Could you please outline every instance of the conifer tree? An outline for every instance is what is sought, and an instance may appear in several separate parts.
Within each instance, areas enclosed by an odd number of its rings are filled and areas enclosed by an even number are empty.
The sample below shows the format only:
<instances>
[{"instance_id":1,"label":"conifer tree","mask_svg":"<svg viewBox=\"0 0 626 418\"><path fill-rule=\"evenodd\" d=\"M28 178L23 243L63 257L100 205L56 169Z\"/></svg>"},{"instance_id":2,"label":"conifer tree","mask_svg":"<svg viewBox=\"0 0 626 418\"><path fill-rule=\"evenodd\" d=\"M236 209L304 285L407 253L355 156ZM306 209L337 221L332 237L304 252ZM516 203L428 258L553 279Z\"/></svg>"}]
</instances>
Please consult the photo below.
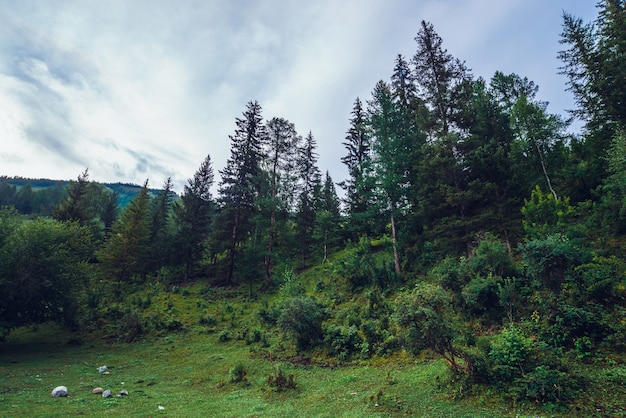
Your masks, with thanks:
<instances>
[{"instance_id":1,"label":"conifer tree","mask_svg":"<svg viewBox=\"0 0 626 418\"><path fill-rule=\"evenodd\" d=\"M230 231L226 280L229 284L233 280L237 249L239 243L246 239L252 227L250 221L256 211L256 200L259 193L263 144L266 140L266 131L262 119L262 110L257 101L250 101L247 105L242 118L236 118L236 131L230 136L231 144L231 155L224 169L220 171L221 179L219 186L220 201L223 219Z\"/></svg>"},{"instance_id":2,"label":"conifer tree","mask_svg":"<svg viewBox=\"0 0 626 418\"><path fill-rule=\"evenodd\" d=\"M328 171L326 171L320 195L318 199L318 206L316 214L314 237L317 241L322 243L323 253L323 262L327 261L329 246L336 244L340 238L341 218L340 201L337 195L334 183Z\"/></svg>"},{"instance_id":3,"label":"conifer tree","mask_svg":"<svg viewBox=\"0 0 626 418\"><path fill-rule=\"evenodd\" d=\"M428 123L429 131L434 135L440 137L446 137L450 131L459 128L461 108L461 103L466 101L471 89L469 82L472 76L464 63L450 54L443 47L443 42L440 36L436 33L432 24L422 20L420 30L415 39L417 43L417 51L413 58L413 62L415 66L415 78L418 88L418 93L430 110L430 119Z\"/></svg>"},{"instance_id":4,"label":"conifer tree","mask_svg":"<svg viewBox=\"0 0 626 418\"><path fill-rule=\"evenodd\" d=\"M116 282L116 291L119 295L123 281L128 280L134 275L146 273L151 228L150 205L150 198L148 194L148 181L146 181L138 194L123 211L119 219L114 223L110 237L98 252L97 256L100 261L105 272L114 278Z\"/></svg>"},{"instance_id":5,"label":"conifer tree","mask_svg":"<svg viewBox=\"0 0 626 418\"><path fill-rule=\"evenodd\" d=\"M407 202L408 179L407 175L410 164L410 138L402 128L402 117L401 108L394 102L390 86L381 80L376 85L372 94L373 98L368 103L369 128L372 136L373 164L377 189L379 210L388 214L390 223L394 256L394 266L396 273L400 273L401 269L398 244L397 222L401 209Z\"/></svg>"},{"instance_id":6,"label":"conifer tree","mask_svg":"<svg viewBox=\"0 0 626 418\"><path fill-rule=\"evenodd\" d=\"M184 267L184 280L188 279L193 265L198 262L202 255L203 243L208 237L211 224L212 199L211 190L214 180L212 164L210 155L207 155L194 175L185 186L179 202L174 203L174 219L176 226L176 246L175 250L177 257L182 263Z\"/></svg>"},{"instance_id":7,"label":"conifer tree","mask_svg":"<svg viewBox=\"0 0 626 418\"><path fill-rule=\"evenodd\" d=\"M296 217L296 235L300 247L301 261L301 267L305 268L305 257L310 248L312 242L317 206L316 198L319 194L319 190L321 185L321 174L317 165L317 161L318 155L316 151L317 145L314 137L310 131L304 141L303 146L298 149L298 161L297 165L299 174L301 191L299 195L298 206Z\"/></svg>"},{"instance_id":8,"label":"conifer tree","mask_svg":"<svg viewBox=\"0 0 626 418\"><path fill-rule=\"evenodd\" d=\"M82 225L87 225L94 215L90 213L89 200L87 199L89 184L89 178L88 169L84 169L86 170L78 176L77 181L71 182L67 187L66 197L57 205L53 207L53 217L58 220L63 221L74 221L78 222Z\"/></svg>"},{"instance_id":9,"label":"conifer tree","mask_svg":"<svg viewBox=\"0 0 626 418\"><path fill-rule=\"evenodd\" d=\"M264 272L266 282L270 283L271 260L275 250L274 246L277 238L277 222L285 219L287 214L294 206L294 197L296 193L297 176L296 169L296 154L293 150L298 149L301 138L297 135L294 124L283 118L275 117L266 123L267 140L264 153L266 158L263 163L263 167L267 174L269 182L268 194L261 205L269 217L267 251L264 258Z\"/></svg>"},{"instance_id":10,"label":"conifer tree","mask_svg":"<svg viewBox=\"0 0 626 418\"><path fill-rule=\"evenodd\" d=\"M356 98L350 121L350 126L343 144L347 150L347 154L340 160L347 166L349 178L338 184L346 191L345 208L350 221L350 231L354 238L371 233L370 216L368 212L371 202L372 195L371 162L371 147L370 140L367 130L367 123L366 114L359 98Z\"/></svg>"},{"instance_id":11,"label":"conifer tree","mask_svg":"<svg viewBox=\"0 0 626 418\"><path fill-rule=\"evenodd\" d=\"M172 240L172 235L170 229L170 218L174 193L171 178L168 178L159 192L151 202L151 222L150 245L150 261L149 266L150 270L158 270L159 268L169 264L168 258L170 253Z\"/></svg>"}]
</instances>

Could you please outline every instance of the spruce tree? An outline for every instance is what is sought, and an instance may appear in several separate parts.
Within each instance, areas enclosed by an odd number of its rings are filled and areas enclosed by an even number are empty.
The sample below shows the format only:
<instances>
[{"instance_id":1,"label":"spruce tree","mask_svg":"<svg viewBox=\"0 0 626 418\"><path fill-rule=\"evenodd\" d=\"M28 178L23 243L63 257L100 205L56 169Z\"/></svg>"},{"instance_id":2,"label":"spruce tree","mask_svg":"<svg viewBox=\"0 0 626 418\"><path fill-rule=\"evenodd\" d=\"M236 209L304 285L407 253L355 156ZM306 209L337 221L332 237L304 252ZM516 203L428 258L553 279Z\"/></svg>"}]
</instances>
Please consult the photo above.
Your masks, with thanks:
<instances>
[{"instance_id":1,"label":"spruce tree","mask_svg":"<svg viewBox=\"0 0 626 418\"><path fill-rule=\"evenodd\" d=\"M176 227L176 236L175 240L176 246L174 250L178 259L184 265L184 279L187 280L193 267L202 257L203 243L208 237L211 224L212 201L211 190L214 180L212 164L210 155L207 155L194 175L185 186L179 202L174 203L174 220Z\"/></svg>"},{"instance_id":2,"label":"spruce tree","mask_svg":"<svg viewBox=\"0 0 626 418\"><path fill-rule=\"evenodd\" d=\"M277 239L277 223L285 220L289 211L293 209L297 185L296 160L297 154L293 150L298 149L300 138L297 134L294 124L283 118L274 117L266 123L267 140L265 144L265 159L262 165L268 177L269 187L261 208L269 219L266 253L264 259L264 269L265 279L267 283L271 282L271 262L275 250L274 246Z\"/></svg>"},{"instance_id":3,"label":"spruce tree","mask_svg":"<svg viewBox=\"0 0 626 418\"><path fill-rule=\"evenodd\" d=\"M98 252L97 256L105 273L114 278L116 285L116 293L120 295L122 283L137 274L145 275L148 261L151 228L150 205L150 198L148 194L148 181L146 181L138 194L123 211L120 217L113 225L111 235Z\"/></svg>"},{"instance_id":4,"label":"spruce tree","mask_svg":"<svg viewBox=\"0 0 626 418\"><path fill-rule=\"evenodd\" d=\"M319 191L321 187L321 174L317 165L318 155L316 151L317 145L314 137L310 131L304 141L303 146L298 149L298 161L297 166L299 174L301 191L299 195L298 204L298 208L296 216L296 235L300 249L301 261L301 268L305 268L306 256L312 243L317 207L316 197L319 196Z\"/></svg>"},{"instance_id":5,"label":"spruce tree","mask_svg":"<svg viewBox=\"0 0 626 418\"><path fill-rule=\"evenodd\" d=\"M356 98L350 121L350 126L343 144L347 150L347 154L340 159L348 168L349 178L338 184L346 191L345 202L345 209L350 220L349 227L352 238L357 238L361 235L369 235L372 229L369 211L372 197L371 158L371 147L370 140L367 130L367 123L366 114L359 98Z\"/></svg>"},{"instance_id":6,"label":"spruce tree","mask_svg":"<svg viewBox=\"0 0 626 418\"><path fill-rule=\"evenodd\" d=\"M233 281L237 249L238 244L245 240L252 228L251 220L256 213L256 200L260 190L260 181L263 144L266 140L266 131L262 119L262 110L257 101L250 101L247 105L242 118L236 118L236 131L230 136L231 144L231 155L227 162L226 166L221 172L221 181L219 185L220 203L224 222L230 231L226 280L229 284Z\"/></svg>"}]
</instances>

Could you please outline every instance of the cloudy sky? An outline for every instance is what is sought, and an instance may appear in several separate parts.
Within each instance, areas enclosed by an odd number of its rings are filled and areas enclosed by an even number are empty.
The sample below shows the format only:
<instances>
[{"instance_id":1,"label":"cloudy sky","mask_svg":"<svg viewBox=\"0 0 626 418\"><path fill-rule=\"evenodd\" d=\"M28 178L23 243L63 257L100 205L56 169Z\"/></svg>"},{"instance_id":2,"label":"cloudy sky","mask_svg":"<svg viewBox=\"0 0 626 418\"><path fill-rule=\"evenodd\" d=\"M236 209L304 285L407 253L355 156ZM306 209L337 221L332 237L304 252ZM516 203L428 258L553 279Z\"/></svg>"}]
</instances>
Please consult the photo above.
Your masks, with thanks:
<instances>
[{"instance_id":1,"label":"cloudy sky","mask_svg":"<svg viewBox=\"0 0 626 418\"><path fill-rule=\"evenodd\" d=\"M249 99L260 101L265 119L277 116L290 120L302 136L311 131L318 142L321 171L329 170L336 182L347 176L340 161L350 113L356 97L367 100L377 80L390 78L396 54L412 57L421 20L431 21L451 55L465 61L474 75L489 79L496 70L528 77L539 85L539 98L550 102L549 111L560 114L572 106L571 95L565 91L565 79L557 74L560 63L556 58L563 10L590 22L598 14L593 0L127 0L39 0L0 0L0 175L72 180L88 167L92 181L141 183L148 178L152 187L159 187L171 176L178 192L209 153L217 175L229 156L230 136Z\"/></svg>"}]
</instances>

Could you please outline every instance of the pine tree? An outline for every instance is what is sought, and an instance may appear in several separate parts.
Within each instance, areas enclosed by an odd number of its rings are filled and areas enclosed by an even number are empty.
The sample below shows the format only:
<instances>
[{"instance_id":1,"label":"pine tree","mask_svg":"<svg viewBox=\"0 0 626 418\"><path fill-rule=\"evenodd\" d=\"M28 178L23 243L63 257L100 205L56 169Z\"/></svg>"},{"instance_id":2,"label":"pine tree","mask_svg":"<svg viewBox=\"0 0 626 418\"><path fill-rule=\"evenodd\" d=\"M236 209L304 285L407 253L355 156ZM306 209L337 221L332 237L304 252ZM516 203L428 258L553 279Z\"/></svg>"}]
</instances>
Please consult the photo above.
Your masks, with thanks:
<instances>
[{"instance_id":1,"label":"pine tree","mask_svg":"<svg viewBox=\"0 0 626 418\"><path fill-rule=\"evenodd\" d=\"M459 128L459 123L461 104L466 101L471 88L470 84L471 74L463 62L455 58L444 49L441 37L436 33L432 24L422 21L420 30L415 39L417 43L417 51L413 58L413 62L415 66L415 80L418 86L418 93L431 111L430 120L427 125L431 133L439 137L446 137L450 131Z\"/></svg>"},{"instance_id":2,"label":"pine tree","mask_svg":"<svg viewBox=\"0 0 626 418\"><path fill-rule=\"evenodd\" d=\"M397 220L401 210L407 201L407 193L409 182L407 174L410 166L411 148L411 139L407 131L403 130L401 108L394 102L390 86L381 80L376 85L372 94L373 98L368 103L369 126L372 137L373 161L373 170L375 174L377 190L379 197L379 210L388 213L391 229L394 258L394 266L396 273L400 273L401 269L398 245Z\"/></svg>"},{"instance_id":3,"label":"pine tree","mask_svg":"<svg viewBox=\"0 0 626 418\"><path fill-rule=\"evenodd\" d=\"M99 251L97 255L105 272L114 278L116 282L116 292L120 295L122 282L129 279L134 275L146 273L146 266L148 255L151 226L150 207L150 198L148 194L148 181L146 181L138 194L125 209L119 219L114 223L110 237Z\"/></svg>"},{"instance_id":4,"label":"pine tree","mask_svg":"<svg viewBox=\"0 0 626 418\"><path fill-rule=\"evenodd\" d=\"M256 101L251 101L247 105L242 118L236 118L236 132L230 137L231 143L231 155L227 162L226 166L221 172L221 181L219 185L220 200L224 222L228 225L230 232L228 253L227 282L233 282L237 248L238 244L246 238L252 227L249 221L256 212L256 199L259 193L263 144L266 140L266 130L262 122L261 107Z\"/></svg>"},{"instance_id":5,"label":"pine tree","mask_svg":"<svg viewBox=\"0 0 626 418\"><path fill-rule=\"evenodd\" d=\"M301 261L301 268L305 268L305 257L312 243L313 233L317 208L316 198L319 194L319 190L321 187L321 174L317 165L318 154L316 152L317 145L311 131L304 140L303 146L298 149L298 161L297 166L299 174L301 191L299 195L299 203L296 218L296 235L300 247Z\"/></svg>"},{"instance_id":6,"label":"pine tree","mask_svg":"<svg viewBox=\"0 0 626 418\"><path fill-rule=\"evenodd\" d=\"M82 226L87 224L93 219L93 214L90 213L89 200L87 199L89 183L89 178L88 169L84 169L86 170L78 176L77 181L71 183L67 186L65 198L57 205L53 207L52 213L54 218L61 221L74 221L79 222Z\"/></svg>"},{"instance_id":7,"label":"pine tree","mask_svg":"<svg viewBox=\"0 0 626 418\"><path fill-rule=\"evenodd\" d=\"M179 202L174 203L174 220L176 227L176 244L175 253L184 266L184 280L188 279L193 265L199 261L202 255L203 243L208 237L211 224L212 201L211 190L214 180L212 164L210 155L208 154L194 175L185 186Z\"/></svg>"},{"instance_id":8,"label":"pine tree","mask_svg":"<svg viewBox=\"0 0 626 418\"><path fill-rule=\"evenodd\" d=\"M340 160L348 167L349 179L338 184L346 191L345 204L347 213L350 220L349 224L353 237L370 234L372 229L368 212L372 197L371 160L371 146L366 124L366 115L359 97L355 102L350 121L350 127L346 136L346 140L343 144L347 150L347 155Z\"/></svg>"},{"instance_id":9,"label":"pine tree","mask_svg":"<svg viewBox=\"0 0 626 418\"><path fill-rule=\"evenodd\" d=\"M151 222L150 245L150 259L149 268L153 271L169 264L168 258L170 253L172 239L172 235L170 229L170 218L174 193L171 178L168 178L157 195L151 202Z\"/></svg>"},{"instance_id":10,"label":"pine tree","mask_svg":"<svg viewBox=\"0 0 626 418\"><path fill-rule=\"evenodd\" d=\"M274 254L274 247L277 236L277 221L286 219L286 215L294 206L294 197L296 193L297 182L296 167L296 154L293 150L298 149L300 138L297 134L294 124L282 118L275 117L266 123L267 138L265 154L266 158L263 165L269 179L269 186L268 195L264 201L263 209L268 212L269 220L267 251L264 258L264 267L265 279L267 283L271 282L271 260Z\"/></svg>"},{"instance_id":11,"label":"pine tree","mask_svg":"<svg viewBox=\"0 0 626 418\"><path fill-rule=\"evenodd\" d=\"M318 199L318 208L315 221L314 237L317 241L322 243L323 255L323 262L327 261L329 246L337 244L340 237L341 220L340 201L337 195L335 186L331 177L328 171L326 171L320 195Z\"/></svg>"}]
</instances>

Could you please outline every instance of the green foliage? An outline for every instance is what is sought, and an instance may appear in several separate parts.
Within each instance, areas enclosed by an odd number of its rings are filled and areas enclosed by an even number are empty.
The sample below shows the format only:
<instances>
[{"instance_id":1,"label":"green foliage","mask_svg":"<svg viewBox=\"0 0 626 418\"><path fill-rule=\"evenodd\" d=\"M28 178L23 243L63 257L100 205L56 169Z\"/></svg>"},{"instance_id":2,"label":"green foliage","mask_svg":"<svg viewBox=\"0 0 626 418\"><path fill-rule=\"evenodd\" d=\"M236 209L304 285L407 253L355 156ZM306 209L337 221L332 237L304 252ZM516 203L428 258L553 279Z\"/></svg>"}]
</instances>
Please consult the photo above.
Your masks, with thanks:
<instances>
[{"instance_id":1,"label":"green foliage","mask_svg":"<svg viewBox=\"0 0 626 418\"><path fill-rule=\"evenodd\" d=\"M569 203L569 198L560 198L556 199L551 193L544 193L538 185L532 192L530 200L525 200L525 204L521 209L524 216L523 224L525 232L530 239L542 239L551 234L561 233L565 233L568 225L568 220L574 215L574 209Z\"/></svg>"},{"instance_id":2,"label":"green foliage","mask_svg":"<svg viewBox=\"0 0 626 418\"><path fill-rule=\"evenodd\" d=\"M359 289L371 285L375 285L381 288L390 288L400 283L401 277L395 270L393 260L393 255L389 254L390 246L390 241L385 239L375 244L367 237L361 236L357 245L350 248L346 255L337 261L338 265L337 271L339 275L347 279L353 289Z\"/></svg>"},{"instance_id":3,"label":"green foliage","mask_svg":"<svg viewBox=\"0 0 626 418\"><path fill-rule=\"evenodd\" d=\"M243 363L239 362L234 367L229 370L229 375L231 383L236 383L247 382L247 376L248 372L246 367Z\"/></svg>"},{"instance_id":4,"label":"green foliage","mask_svg":"<svg viewBox=\"0 0 626 418\"><path fill-rule=\"evenodd\" d=\"M489 355L491 361L496 382L511 382L515 379L525 375L525 370L532 370L534 365L532 356L534 345L533 339L527 336L521 328L513 326L506 328L492 340Z\"/></svg>"},{"instance_id":5,"label":"green foliage","mask_svg":"<svg viewBox=\"0 0 626 418\"><path fill-rule=\"evenodd\" d=\"M472 365L457 346L456 341L460 335L449 293L438 285L424 282L417 285L412 292L400 294L396 299L394 305L394 319L403 332L403 339L408 348L416 353L425 349L430 349L445 359L454 370L471 373Z\"/></svg>"},{"instance_id":6,"label":"green foliage","mask_svg":"<svg viewBox=\"0 0 626 418\"><path fill-rule=\"evenodd\" d=\"M585 261L586 255L580 250L565 236L561 234L553 234L541 239L530 240L525 244L521 245L520 248L527 275L543 284L549 289L554 290L558 290L571 270L577 265Z\"/></svg>"},{"instance_id":7,"label":"green foliage","mask_svg":"<svg viewBox=\"0 0 626 418\"><path fill-rule=\"evenodd\" d=\"M474 277L463 289L462 292L463 299L466 304L469 311L476 315L484 314L494 323L499 323L503 313L499 295L501 287L502 279L497 276L488 275L487 277L479 276Z\"/></svg>"},{"instance_id":8,"label":"green foliage","mask_svg":"<svg viewBox=\"0 0 626 418\"><path fill-rule=\"evenodd\" d=\"M105 273L116 282L119 291L122 282L128 280L134 275L147 273L146 268L147 264L150 235L150 201L146 182L142 190L125 210L113 226L111 235L98 252L98 257Z\"/></svg>"},{"instance_id":9,"label":"green foliage","mask_svg":"<svg viewBox=\"0 0 626 418\"><path fill-rule=\"evenodd\" d=\"M32 323L36 324L51 320L77 325L77 314L80 307L80 295L85 288L90 274L88 260L93 256L93 241L90 229L71 222L61 222L50 219L38 218L32 221L21 218L14 210L3 208L0 212L0 300L0 335L13 327Z\"/></svg>"},{"instance_id":10,"label":"green foliage","mask_svg":"<svg viewBox=\"0 0 626 418\"><path fill-rule=\"evenodd\" d=\"M489 235L486 239L481 240L478 246L474 251L474 255L469 261L470 267L475 274L490 274L502 277L509 277L515 274L515 269L514 262L505 244Z\"/></svg>"},{"instance_id":11,"label":"green foliage","mask_svg":"<svg viewBox=\"0 0 626 418\"><path fill-rule=\"evenodd\" d=\"M363 339L359 333L358 328L354 325L348 327L344 326L339 326L331 325L324 328L324 343L328 349L329 354L341 360L348 360L353 354L361 353L363 348L365 348Z\"/></svg>"},{"instance_id":12,"label":"green foliage","mask_svg":"<svg viewBox=\"0 0 626 418\"><path fill-rule=\"evenodd\" d=\"M326 316L325 310L318 302L311 298L307 297L293 297L283 301L281 305L281 310L276 323L283 333L293 339L298 350L305 350L315 346L322 340L323 335L322 322Z\"/></svg>"}]
</instances>

